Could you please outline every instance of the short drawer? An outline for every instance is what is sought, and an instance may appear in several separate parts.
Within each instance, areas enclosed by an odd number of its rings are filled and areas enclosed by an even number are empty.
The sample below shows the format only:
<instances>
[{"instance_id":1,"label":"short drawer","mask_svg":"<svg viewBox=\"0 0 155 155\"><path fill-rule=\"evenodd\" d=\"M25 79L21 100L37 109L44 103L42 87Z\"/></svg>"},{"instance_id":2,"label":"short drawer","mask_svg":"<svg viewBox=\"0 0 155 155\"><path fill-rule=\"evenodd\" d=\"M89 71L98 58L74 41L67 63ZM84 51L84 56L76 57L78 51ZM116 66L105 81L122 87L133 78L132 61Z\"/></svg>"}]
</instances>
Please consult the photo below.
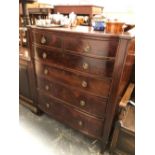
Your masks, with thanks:
<instances>
[{"instance_id":1,"label":"short drawer","mask_svg":"<svg viewBox=\"0 0 155 155\"><path fill-rule=\"evenodd\" d=\"M72 37L65 37L64 40L64 49L70 51L72 51L78 53L83 53L83 54L99 56L104 57L115 57L116 55L117 48L118 44L118 39L109 39L101 40L85 39L78 37L70 38Z\"/></svg>"},{"instance_id":2,"label":"short drawer","mask_svg":"<svg viewBox=\"0 0 155 155\"><path fill-rule=\"evenodd\" d=\"M78 109L95 116L102 117L105 115L106 106L107 102L107 99L106 99L99 97L94 96L84 92L82 92L77 89L72 89L66 86L60 84L55 81L49 81L42 78L38 78L38 87L41 92L44 92L48 94L52 97L56 98L59 100L65 101L63 102L67 104L68 104L74 107L74 108L78 108Z\"/></svg>"},{"instance_id":3,"label":"short drawer","mask_svg":"<svg viewBox=\"0 0 155 155\"><path fill-rule=\"evenodd\" d=\"M108 97L110 89L111 83L111 79L100 79L86 76L62 69L54 67L50 67L47 65L39 63L36 60L35 62L35 68L37 76L39 76L46 77L46 78L55 80L72 87L81 89L81 90L89 92L93 94L96 94L97 96Z\"/></svg>"},{"instance_id":4,"label":"short drawer","mask_svg":"<svg viewBox=\"0 0 155 155\"><path fill-rule=\"evenodd\" d=\"M87 135L89 135L96 138L101 139L103 126L103 119L98 119L94 117L92 117L82 112L76 110L70 107L65 105L62 103L50 98L49 96L44 96L46 95L39 94L38 97L39 107L46 113L58 120L74 128L79 130Z\"/></svg>"},{"instance_id":5,"label":"short drawer","mask_svg":"<svg viewBox=\"0 0 155 155\"><path fill-rule=\"evenodd\" d=\"M62 38L57 35L56 34L52 32L48 32L44 31L45 32L39 31L34 31L32 34L32 42L36 43L36 44L49 46L51 47L62 48Z\"/></svg>"},{"instance_id":6,"label":"short drawer","mask_svg":"<svg viewBox=\"0 0 155 155\"><path fill-rule=\"evenodd\" d=\"M53 64L66 67L72 69L87 73L96 75L101 76L112 77L113 70L114 66L114 61L112 60L106 60L96 59L84 56L80 56L63 52L54 52L52 51L39 48L36 48L34 49L35 53L35 59L39 60Z\"/></svg>"}]
</instances>

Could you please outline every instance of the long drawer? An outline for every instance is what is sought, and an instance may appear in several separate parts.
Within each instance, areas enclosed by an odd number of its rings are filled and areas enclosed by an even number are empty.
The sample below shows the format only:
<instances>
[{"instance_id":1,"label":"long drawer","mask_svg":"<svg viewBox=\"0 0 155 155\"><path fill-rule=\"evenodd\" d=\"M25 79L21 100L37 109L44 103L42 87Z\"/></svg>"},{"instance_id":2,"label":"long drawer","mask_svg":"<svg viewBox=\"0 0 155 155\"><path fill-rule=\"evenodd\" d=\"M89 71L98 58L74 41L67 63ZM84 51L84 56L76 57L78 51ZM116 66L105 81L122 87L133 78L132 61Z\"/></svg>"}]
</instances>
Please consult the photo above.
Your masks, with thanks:
<instances>
[{"instance_id":1,"label":"long drawer","mask_svg":"<svg viewBox=\"0 0 155 155\"><path fill-rule=\"evenodd\" d=\"M107 99L102 98L91 95L80 91L76 89L72 89L58 83L54 81L49 81L45 79L41 78L39 78L37 79L38 87L39 91L44 92L48 94L52 97L57 99L58 100L62 101L66 104L73 106L74 108L78 108L78 109L83 111L92 115L94 115L98 117L102 117L105 115L105 111L107 103Z\"/></svg>"},{"instance_id":2,"label":"long drawer","mask_svg":"<svg viewBox=\"0 0 155 155\"><path fill-rule=\"evenodd\" d=\"M85 39L80 37L65 37L64 40L64 49L69 51L73 51L77 53L81 53L84 54L97 56L104 57L115 57L116 55L117 48L118 44L118 39L113 39L99 40L87 39L89 38Z\"/></svg>"},{"instance_id":3,"label":"long drawer","mask_svg":"<svg viewBox=\"0 0 155 155\"><path fill-rule=\"evenodd\" d=\"M101 76L112 77L113 70L114 66L114 61L112 60L106 60L96 59L84 56L80 56L72 54L70 54L67 52L61 52L57 50L58 51L51 51L46 49L46 50L42 48L36 47L34 47L35 57L35 59L42 61L46 61L46 62L61 66L62 66L80 71L87 73L96 75Z\"/></svg>"},{"instance_id":4,"label":"long drawer","mask_svg":"<svg viewBox=\"0 0 155 155\"><path fill-rule=\"evenodd\" d=\"M104 119L98 119L94 117L92 117L86 114L71 108L71 107L65 105L60 102L58 102L55 100L50 98L49 96L45 95L39 93L38 98L39 107L45 112L51 116L63 122L76 129L77 129L86 134L96 138L101 139L102 134L103 124Z\"/></svg>"},{"instance_id":5,"label":"long drawer","mask_svg":"<svg viewBox=\"0 0 155 155\"><path fill-rule=\"evenodd\" d=\"M81 35L74 35L74 38L70 36L66 36L65 34L59 34L55 32L43 31L39 31L39 29L36 33L36 31L33 31L32 36L32 42L34 42L40 45L44 45L52 47L62 48L62 47L64 44L64 50L74 51L80 53L84 53L84 54L107 57L115 57L119 41L118 38L104 38L96 39L82 37ZM62 44L63 41L63 45Z\"/></svg>"},{"instance_id":6,"label":"long drawer","mask_svg":"<svg viewBox=\"0 0 155 155\"><path fill-rule=\"evenodd\" d=\"M52 47L61 48L62 48L62 38L57 35L56 34L52 32L48 32L44 31L45 32L33 32L32 35L32 42L33 42L39 45L44 45Z\"/></svg>"},{"instance_id":7,"label":"long drawer","mask_svg":"<svg viewBox=\"0 0 155 155\"><path fill-rule=\"evenodd\" d=\"M43 76L50 79L51 78L55 80L60 81L60 82L68 85L69 86L78 88L91 93L95 94L99 96L106 97L108 97L110 89L111 81L111 79L102 79L94 78L73 73L69 71L53 67L49 67L48 65L39 63L40 62L35 61L35 67L37 76Z\"/></svg>"}]
</instances>

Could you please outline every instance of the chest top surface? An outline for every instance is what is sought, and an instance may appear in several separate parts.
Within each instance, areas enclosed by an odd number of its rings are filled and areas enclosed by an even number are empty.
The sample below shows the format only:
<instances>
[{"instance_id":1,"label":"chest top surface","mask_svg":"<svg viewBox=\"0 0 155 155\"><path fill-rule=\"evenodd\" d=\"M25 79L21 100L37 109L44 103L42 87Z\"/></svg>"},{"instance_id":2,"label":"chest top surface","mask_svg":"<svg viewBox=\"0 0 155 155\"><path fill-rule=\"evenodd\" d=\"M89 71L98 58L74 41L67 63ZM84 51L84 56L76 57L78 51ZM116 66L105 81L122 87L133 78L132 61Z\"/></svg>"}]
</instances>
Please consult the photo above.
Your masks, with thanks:
<instances>
[{"instance_id":1,"label":"chest top surface","mask_svg":"<svg viewBox=\"0 0 155 155\"><path fill-rule=\"evenodd\" d=\"M106 39L106 37L110 38L108 37L119 38L130 39L134 38L134 32L130 33L126 32L117 34L109 33L104 32L106 31L94 31L93 27L89 26L79 26L67 28L63 27L59 27L47 28L39 27L31 25L32 26L27 26L29 27L33 28L31 29L46 31L62 32L66 33L77 34L97 37L105 37Z\"/></svg>"}]
</instances>

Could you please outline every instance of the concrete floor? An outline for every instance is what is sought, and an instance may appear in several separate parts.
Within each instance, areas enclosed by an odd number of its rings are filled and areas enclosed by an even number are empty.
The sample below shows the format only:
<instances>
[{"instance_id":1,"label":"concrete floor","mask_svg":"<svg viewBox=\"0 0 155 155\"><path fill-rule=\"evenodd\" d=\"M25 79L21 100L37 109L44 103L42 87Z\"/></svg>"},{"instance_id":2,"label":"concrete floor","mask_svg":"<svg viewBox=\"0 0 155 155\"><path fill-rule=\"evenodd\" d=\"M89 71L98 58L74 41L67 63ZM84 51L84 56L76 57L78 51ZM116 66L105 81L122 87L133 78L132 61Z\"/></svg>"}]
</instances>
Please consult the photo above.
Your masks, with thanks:
<instances>
[{"instance_id":1,"label":"concrete floor","mask_svg":"<svg viewBox=\"0 0 155 155\"><path fill-rule=\"evenodd\" d=\"M19 119L21 138L21 142L20 144L24 149L25 154L32 154L33 151L36 154L41 153L38 155L101 155L100 152L100 142L97 140L93 140L84 135L77 131L72 129L57 121L44 114L40 116L38 116L32 113L32 112L22 105L20 105L19 108ZM104 155L111 155L107 152L105 152ZM26 145L26 149L25 150L25 145Z\"/></svg>"}]
</instances>

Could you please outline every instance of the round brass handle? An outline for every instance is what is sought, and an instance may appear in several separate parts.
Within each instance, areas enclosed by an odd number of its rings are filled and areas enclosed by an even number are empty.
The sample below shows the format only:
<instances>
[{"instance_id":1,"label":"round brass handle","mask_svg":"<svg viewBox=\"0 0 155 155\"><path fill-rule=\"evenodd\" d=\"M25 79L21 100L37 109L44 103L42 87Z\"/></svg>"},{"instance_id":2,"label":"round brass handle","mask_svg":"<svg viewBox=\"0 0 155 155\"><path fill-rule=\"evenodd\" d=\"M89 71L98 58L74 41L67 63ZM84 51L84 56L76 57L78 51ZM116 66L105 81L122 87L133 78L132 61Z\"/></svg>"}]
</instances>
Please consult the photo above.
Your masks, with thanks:
<instances>
[{"instance_id":1,"label":"round brass handle","mask_svg":"<svg viewBox=\"0 0 155 155\"><path fill-rule=\"evenodd\" d=\"M47 57L47 55L44 51L42 55L43 59L46 59Z\"/></svg>"},{"instance_id":2,"label":"round brass handle","mask_svg":"<svg viewBox=\"0 0 155 155\"><path fill-rule=\"evenodd\" d=\"M83 63L83 69L86 69L84 70L88 69L89 66L88 63Z\"/></svg>"},{"instance_id":3,"label":"round brass handle","mask_svg":"<svg viewBox=\"0 0 155 155\"><path fill-rule=\"evenodd\" d=\"M45 69L44 72L45 75L49 74L48 73L48 69Z\"/></svg>"},{"instance_id":4,"label":"round brass handle","mask_svg":"<svg viewBox=\"0 0 155 155\"><path fill-rule=\"evenodd\" d=\"M83 125L83 122L82 121L78 121L78 125L81 126Z\"/></svg>"},{"instance_id":5,"label":"round brass handle","mask_svg":"<svg viewBox=\"0 0 155 155\"><path fill-rule=\"evenodd\" d=\"M82 87L86 88L88 84L87 83L86 81L82 81Z\"/></svg>"},{"instance_id":6,"label":"round brass handle","mask_svg":"<svg viewBox=\"0 0 155 155\"><path fill-rule=\"evenodd\" d=\"M46 107L49 108L50 108L50 104L48 103L46 103Z\"/></svg>"},{"instance_id":7,"label":"round brass handle","mask_svg":"<svg viewBox=\"0 0 155 155\"><path fill-rule=\"evenodd\" d=\"M41 40L41 44L45 44L46 43L46 39L45 36L42 36Z\"/></svg>"},{"instance_id":8,"label":"round brass handle","mask_svg":"<svg viewBox=\"0 0 155 155\"><path fill-rule=\"evenodd\" d=\"M86 101L81 100L80 103L81 106L84 107L86 103L84 102Z\"/></svg>"},{"instance_id":9,"label":"round brass handle","mask_svg":"<svg viewBox=\"0 0 155 155\"><path fill-rule=\"evenodd\" d=\"M47 85L46 84L45 88L48 92L49 89L49 86Z\"/></svg>"},{"instance_id":10,"label":"round brass handle","mask_svg":"<svg viewBox=\"0 0 155 155\"><path fill-rule=\"evenodd\" d=\"M84 49L85 52L89 52L90 50L90 46L88 44Z\"/></svg>"}]
</instances>

